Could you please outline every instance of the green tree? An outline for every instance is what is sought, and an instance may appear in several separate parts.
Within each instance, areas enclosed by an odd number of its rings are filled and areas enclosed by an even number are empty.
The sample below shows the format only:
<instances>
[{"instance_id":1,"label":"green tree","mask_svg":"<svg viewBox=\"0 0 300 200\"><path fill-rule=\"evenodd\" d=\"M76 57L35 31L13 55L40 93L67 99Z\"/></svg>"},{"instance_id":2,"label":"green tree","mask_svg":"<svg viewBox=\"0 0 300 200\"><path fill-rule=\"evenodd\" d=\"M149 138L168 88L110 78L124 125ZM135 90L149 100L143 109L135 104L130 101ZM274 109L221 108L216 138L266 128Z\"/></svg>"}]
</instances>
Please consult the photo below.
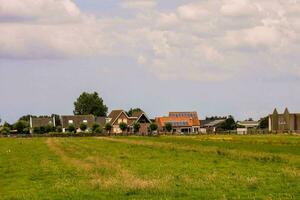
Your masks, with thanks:
<instances>
[{"instance_id":1,"label":"green tree","mask_svg":"<svg viewBox=\"0 0 300 200\"><path fill-rule=\"evenodd\" d=\"M80 130L84 132L85 132L87 128L87 124L85 123L81 123L80 126Z\"/></svg>"},{"instance_id":2,"label":"green tree","mask_svg":"<svg viewBox=\"0 0 300 200\"><path fill-rule=\"evenodd\" d=\"M133 127L134 133L138 133L140 129L141 126L140 123L136 122L133 124Z\"/></svg>"},{"instance_id":3,"label":"green tree","mask_svg":"<svg viewBox=\"0 0 300 200\"><path fill-rule=\"evenodd\" d=\"M155 123L151 123L150 126L151 134L154 134L152 133L158 129L158 125Z\"/></svg>"},{"instance_id":4,"label":"green tree","mask_svg":"<svg viewBox=\"0 0 300 200\"><path fill-rule=\"evenodd\" d=\"M106 123L105 125L105 129L108 134L110 134L110 133L112 129L112 125L110 123Z\"/></svg>"},{"instance_id":5,"label":"green tree","mask_svg":"<svg viewBox=\"0 0 300 200\"><path fill-rule=\"evenodd\" d=\"M103 130L101 126L98 126L93 132L93 133L100 134L104 131Z\"/></svg>"},{"instance_id":6,"label":"green tree","mask_svg":"<svg viewBox=\"0 0 300 200\"><path fill-rule=\"evenodd\" d=\"M134 112L143 112L143 110L139 108L129 108L131 109L127 112L126 113L130 118Z\"/></svg>"},{"instance_id":7,"label":"green tree","mask_svg":"<svg viewBox=\"0 0 300 200\"><path fill-rule=\"evenodd\" d=\"M236 129L237 125L236 127L236 123L235 120L233 116L229 115L226 120L222 123L220 127L221 129L226 131L228 130L232 130Z\"/></svg>"},{"instance_id":8,"label":"green tree","mask_svg":"<svg viewBox=\"0 0 300 200\"><path fill-rule=\"evenodd\" d=\"M108 109L106 105L104 103L102 98L100 98L97 92L91 93L89 93L83 92L77 99L74 103L74 111L73 111L75 115L83 115L92 114L95 116L106 116L107 114Z\"/></svg>"},{"instance_id":9,"label":"green tree","mask_svg":"<svg viewBox=\"0 0 300 200\"><path fill-rule=\"evenodd\" d=\"M171 122L170 124L169 122L165 124L165 129L168 131L166 132L171 132L173 128Z\"/></svg>"},{"instance_id":10,"label":"green tree","mask_svg":"<svg viewBox=\"0 0 300 200\"><path fill-rule=\"evenodd\" d=\"M100 127L100 125L96 123L95 122L92 126L92 132L95 133L95 130Z\"/></svg>"},{"instance_id":11,"label":"green tree","mask_svg":"<svg viewBox=\"0 0 300 200\"><path fill-rule=\"evenodd\" d=\"M1 131L1 134L6 135L10 135L10 128L5 126L4 125Z\"/></svg>"},{"instance_id":12,"label":"green tree","mask_svg":"<svg viewBox=\"0 0 300 200\"><path fill-rule=\"evenodd\" d=\"M26 127L27 129L29 126L28 122L23 120L20 120L14 124L14 129L16 129L19 134L23 134L27 133Z\"/></svg>"},{"instance_id":13,"label":"green tree","mask_svg":"<svg viewBox=\"0 0 300 200\"><path fill-rule=\"evenodd\" d=\"M261 119L260 119L258 128L261 129L268 129L269 127L269 117L265 117Z\"/></svg>"},{"instance_id":14,"label":"green tree","mask_svg":"<svg viewBox=\"0 0 300 200\"><path fill-rule=\"evenodd\" d=\"M119 127L121 130L123 134L126 129L127 131L128 125L126 123L122 122L119 124Z\"/></svg>"}]
</instances>

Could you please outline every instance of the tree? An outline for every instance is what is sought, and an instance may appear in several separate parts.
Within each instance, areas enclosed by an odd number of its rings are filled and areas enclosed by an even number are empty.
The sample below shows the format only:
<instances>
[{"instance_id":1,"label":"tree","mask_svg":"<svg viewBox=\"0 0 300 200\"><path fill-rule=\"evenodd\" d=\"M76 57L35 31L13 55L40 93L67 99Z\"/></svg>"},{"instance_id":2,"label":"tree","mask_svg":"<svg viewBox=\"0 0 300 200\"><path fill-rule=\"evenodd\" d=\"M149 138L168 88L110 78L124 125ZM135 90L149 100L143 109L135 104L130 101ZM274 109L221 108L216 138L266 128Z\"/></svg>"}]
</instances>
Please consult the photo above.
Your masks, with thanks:
<instances>
[{"instance_id":1,"label":"tree","mask_svg":"<svg viewBox=\"0 0 300 200\"><path fill-rule=\"evenodd\" d=\"M90 93L83 92L77 99L74 103L74 111L73 111L75 115L86 115L91 114L95 116L101 116L103 117L107 115L108 108L107 107L103 102L103 99L99 97L98 92Z\"/></svg>"},{"instance_id":2,"label":"tree","mask_svg":"<svg viewBox=\"0 0 300 200\"><path fill-rule=\"evenodd\" d=\"M158 129L158 127L156 123L151 123L150 126L151 134Z\"/></svg>"},{"instance_id":3,"label":"tree","mask_svg":"<svg viewBox=\"0 0 300 200\"><path fill-rule=\"evenodd\" d=\"M25 115L21 117L20 117L18 121L24 121L29 122L30 121L30 117L35 118L38 116L30 115Z\"/></svg>"},{"instance_id":4,"label":"tree","mask_svg":"<svg viewBox=\"0 0 300 200\"><path fill-rule=\"evenodd\" d=\"M84 132L85 132L87 128L87 124L85 123L81 123L80 126L80 130Z\"/></svg>"},{"instance_id":5,"label":"tree","mask_svg":"<svg viewBox=\"0 0 300 200\"><path fill-rule=\"evenodd\" d=\"M1 134L6 135L10 135L10 129L11 128L4 126L1 131Z\"/></svg>"},{"instance_id":6,"label":"tree","mask_svg":"<svg viewBox=\"0 0 300 200\"><path fill-rule=\"evenodd\" d=\"M127 112L126 113L130 118L134 112L143 112L142 109L138 108L129 108L131 109Z\"/></svg>"},{"instance_id":7,"label":"tree","mask_svg":"<svg viewBox=\"0 0 300 200\"><path fill-rule=\"evenodd\" d=\"M112 125L110 123L106 123L105 126L106 133L107 131L110 135L110 133L112 129Z\"/></svg>"},{"instance_id":8,"label":"tree","mask_svg":"<svg viewBox=\"0 0 300 200\"><path fill-rule=\"evenodd\" d=\"M133 124L134 133L140 132L139 131L141 126L140 123L136 122Z\"/></svg>"},{"instance_id":9,"label":"tree","mask_svg":"<svg viewBox=\"0 0 300 200\"><path fill-rule=\"evenodd\" d=\"M126 130L127 130L128 126L126 123L122 122L119 124L119 128L121 129L122 133Z\"/></svg>"},{"instance_id":10,"label":"tree","mask_svg":"<svg viewBox=\"0 0 300 200\"><path fill-rule=\"evenodd\" d=\"M269 117L265 117L261 119L260 119L258 128L261 129L268 129L269 127Z\"/></svg>"},{"instance_id":11,"label":"tree","mask_svg":"<svg viewBox=\"0 0 300 200\"><path fill-rule=\"evenodd\" d=\"M92 126L92 132L94 133L96 129L100 127L100 125L96 123L95 122Z\"/></svg>"},{"instance_id":12,"label":"tree","mask_svg":"<svg viewBox=\"0 0 300 200\"><path fill-rule=\"evenodd\" d=\"M98 126L93 132L93 133L100 134L104 131L103 130L101 126Z\"/></svg>"},{"instance_id":13,"label":"tree","mask_svg":"<svg viewBox=\"0 0 300 200\"><path fill-rule=\"evenodd\" d=\"M165 130L166 128L167 132L171 132L173 128L171 123L166 123L165 126Z\"/></svg>"},{"instance_id":14,"label":"tree","mask_svg":"<svg viewBox=\"0 0 300 200\"><path fill-rule=\"evenodd\" d=\"M220 128L223 130L232 130L236 129L236 123L233 117L234 116L229 115L225 121L221 124Z\"/></svg>"},{"instance_id":15,"label":"tree","mask_svg":"<svg viewBox=\"0 0 300 200\"><path fill-rule=\"evenodd\" d=\"M20 135L21 134L27 133L26 127L27 129L29 126L28 122L23 120L20 120L14 124L14 127Z\"/></svg>"}]
</instances>

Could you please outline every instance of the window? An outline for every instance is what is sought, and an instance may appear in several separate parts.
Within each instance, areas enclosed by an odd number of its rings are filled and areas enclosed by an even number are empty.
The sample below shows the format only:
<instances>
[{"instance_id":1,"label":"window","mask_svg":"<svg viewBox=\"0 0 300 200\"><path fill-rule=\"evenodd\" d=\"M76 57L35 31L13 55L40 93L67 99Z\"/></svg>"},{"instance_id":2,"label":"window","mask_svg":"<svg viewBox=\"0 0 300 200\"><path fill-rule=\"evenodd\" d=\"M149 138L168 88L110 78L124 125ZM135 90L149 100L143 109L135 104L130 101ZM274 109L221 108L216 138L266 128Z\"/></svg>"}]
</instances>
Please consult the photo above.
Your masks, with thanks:
<instances>
[{"instance_id":1,"label":"window","mask_svg":"<svg viewBox=\"0 0 300 200\"><path fill-rule=\"evenodd\" d=\"M122 119L118 119L118 124L122 123Z\"/></svg>"},{"instance_id":2,"label":"window","mask_svg":"<svg viewBox=\"0 0 300 200\"><path fill-rule=\"evenodd\" d=\"M126 123L127 125L127 119L123 119L123 123Z\"/></svg>"},{"instance_id":3,"label":"window","mask_svg":"<svg viewBox=\"0 0 300 200\"><path fill-rule=\"evenodd\" d=\"M83 120L83 123L87 123L88 121L87 120Z\"/></svg>"},{"instance_id":4,"label":"window","mask_svg":"<svg viewBox=\"0 0 300 200\"><path fill-rule=\"evenodd\" d=\"M68 120L69 125L70 124L73 124L73 120Z\"/></svg>"}]
</instances>

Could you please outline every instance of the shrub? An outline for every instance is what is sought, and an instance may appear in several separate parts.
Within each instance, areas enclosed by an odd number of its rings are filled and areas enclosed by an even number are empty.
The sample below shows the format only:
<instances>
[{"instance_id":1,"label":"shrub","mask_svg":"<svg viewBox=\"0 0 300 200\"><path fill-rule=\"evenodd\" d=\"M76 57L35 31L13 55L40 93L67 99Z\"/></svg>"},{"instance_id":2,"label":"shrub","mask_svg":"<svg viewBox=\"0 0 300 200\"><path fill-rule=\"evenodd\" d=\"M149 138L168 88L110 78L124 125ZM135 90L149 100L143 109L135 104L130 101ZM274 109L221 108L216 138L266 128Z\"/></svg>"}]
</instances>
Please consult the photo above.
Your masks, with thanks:
<instances>
[{"instance_id":1,"label":"shrub","mask_svg":"<svg viewBox=\"0 0 300 200\"><path fill-rule=\"evenodd\" d=\"M10 128L6 126L5 125L1 131L1 134L6 135L10 135Z\"/></svg>"},{"instance_id":2,"label":"shrub","mask_svg":"<svg viewBox=\"0 0 300 200\"><path fill-rule=\"evenodd\" d=\"M126 123L122 122L119 124L119 127L123 133L125 130L127 130L128 125Z\"/></svg>"},{"instance_id":3,"label":"shrub","mask_svg":"<svg viewBox=\"0 0 300 200\"><path fill-rule=\"evenodd\" d=\"M80 130L84 132L85 132L87 128L87 124L85 123L81 123L80 126Z\"/></svg>"},{"instance_id":4,"label":"shrub","mask_svg":"<svg viewBox=\"0 0 300 200\"><path fill-rule=\"evenodd\" d=\"M166 128L167 132L171 132L173 128L171 123L166 123L165 126L165 130Z\"/></svg>"},{"instance_id":5,"label":"shrub","mask_svg":"<svg viewBox=\"0 0 300 200\"><path fill-rule=\"evenodd\" d=\"M93 133L100 134L103 132L102 126L101 128L100 126L96 128L93 132Z\"/></svg>"},{"instance_id":6,"label":"shrub","mask_svg":"<svg viewBox=\"0 0 300 200\"><path fill-rule=\"evenodd\" d=\"M56 128L56 132L61 133L62 131L62 127L61 126L57 126Z\"/></svg>"},{"instance_id":7,"label":"shrub","mask_svg":"<svg viewBox=\"0 0 300 200\"><path fill-rule=\"evenodd\" d=\"M140 132L139 131L141 126L140 123L135 122L133 125L134 133Z\"/></svg>"},{"instance_id":8,"label":"shrub","mask_svg":"<svg viewBox=\"0 0 300 200\"><path fill-rule=\"evenodd\" d=\"M47 133L55 131L55 127L51 125L47 125L46 127L45 125L45 133Z\"/></svg>"},{"instance_id":9,"label":"shrub","mask_svg":"<svg viewBox=\"0 0 300 200\"><path fill-rule=\"evenodd\" d=\"M69 131L67 132L76 133L76 129L74 125L69 125L67 129Z\"/></svg>"},{"instance_id":10,"label":"shrub","mask_svg":"<svg viewBox=\"0 0 300 200\"><path fill-rule=\"evenodd\" d=\"M105 125L105 129L109 134L112 128L112 125L110 123L106 123Z\"/></svg>"},{"instance_id":11,"label":"shrub","mask_svg":"<svg viewBox=\"0 0 300 200\"><path fill-rule=\"evenodd\" d=\"M100 125L96 123L95 122L92 126L92 132L94 133L97 128L101 126Z\"/></svg>"},{"instance_id":12,"label":"shrub","mask_svg":"<svg viewBox=\"0 0 300 200\"><path fill-rule=\"evenodd\" d=\"M40 127L34 127L33 129L33 133L38 134L40 133Z\"/></svg>"}]
</instances>

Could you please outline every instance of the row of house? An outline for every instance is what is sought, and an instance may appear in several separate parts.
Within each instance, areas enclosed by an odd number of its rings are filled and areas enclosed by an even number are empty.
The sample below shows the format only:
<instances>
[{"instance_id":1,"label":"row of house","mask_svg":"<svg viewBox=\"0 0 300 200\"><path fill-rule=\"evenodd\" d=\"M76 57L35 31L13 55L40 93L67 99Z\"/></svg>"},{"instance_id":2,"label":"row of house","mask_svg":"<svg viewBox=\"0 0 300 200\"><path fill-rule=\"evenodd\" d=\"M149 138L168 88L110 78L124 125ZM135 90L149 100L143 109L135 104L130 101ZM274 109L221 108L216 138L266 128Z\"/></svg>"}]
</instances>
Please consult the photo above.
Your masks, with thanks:
<instances>
[{"instance_id":1,"label":"row of house","mask_svg":"<svg viewBox=\"0 0 300 200\"><path fill-rule=\"evenodd\" d=\"M72 125L80 132L80 124L85 123L88 127L92 127L95 123L104 127L106 123L110 123L112 127L111 133L116 134L123 133L119 126L120 122L127 124L127 128L126 132L133 132L133 127L134 123L139 123L140 127L139 134L146 135L150 132L149 128L151 123L156 123L158 127L158 132L166 132L166 124L172 124L172 132L188 134L193 133L211 133L218 132L221 125L225 122L226 118L215 118L200 120L197 112L169 112L168 116L157 117L154 119L150 119L144 111L133 112L129 117L124 110L114 110L106 117L95 117L92 115L66 115L60 116L60 119L63 132L66 132L69 126ZM290 113L287 108L283 114L279 114L275 108L274 113L268 116L269 124L269 131L292 131L296 132L300 130L300 114ZM43 118L30 118L30 127L32 131L36 127L50 125L56 127L56 122L54 118L41 117ZM237 133L246 135L249 129L255 129L259 126L259 121L247 120L249 121L237 121L238 128Z\"/></svg>"}]
</instances>

